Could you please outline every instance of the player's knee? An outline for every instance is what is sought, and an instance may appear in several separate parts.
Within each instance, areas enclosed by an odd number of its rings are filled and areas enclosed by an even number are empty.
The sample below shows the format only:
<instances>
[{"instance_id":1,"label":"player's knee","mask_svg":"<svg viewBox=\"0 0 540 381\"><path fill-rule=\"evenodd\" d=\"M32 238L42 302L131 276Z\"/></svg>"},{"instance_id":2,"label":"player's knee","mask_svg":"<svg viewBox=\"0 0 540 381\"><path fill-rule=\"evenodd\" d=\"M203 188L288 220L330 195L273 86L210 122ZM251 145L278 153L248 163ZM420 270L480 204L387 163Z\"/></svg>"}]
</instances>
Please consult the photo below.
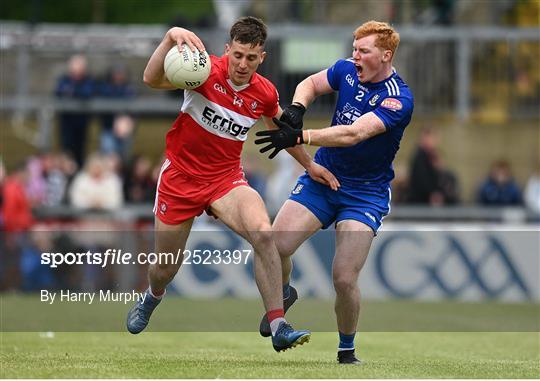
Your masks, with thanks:
<instances>
[{"instance_id":1,"label":"player's knee","mask_svg":"<svg viewBox=\"0 0 540 381\"><path fill-rule=\"evenodd\" d=\"M265 248L273 244L273 238L272 231L270 230L256 230L258 231L253 231L248 233L250 243L256 248Z\"/></svg>"},{"instance_id":2,"label":"player's knee","mask_svg":"<svg viewBox=\"0 0 540 381\"><path fill-rule=\"evenodd\" d=\"M279 239L279 236L276 236L275 239L276 246L279 254L281 258L287 258L294 254L295 250L294 246L289 242L283 239Z\"/></svg>"},{"instance_id":3,"label":"player's knee","mask_svg":"<svg viewBox=\"0 0 540 381\"><path fill-rule=\"evenodd\" d=\"M258 247L269 245L273 243L273 234L271 226L269 221L263 220L259 220L261 221L252 222L248 232L247 232L247 237L250 242L253 246Z\"/></svg>"},{"instance_id":4,"label":"player's knee","mask_svg":"<svg viewBox=\"0 0 540 381\"><path fill-rule=\"evenodd\" d=\"M340 294L344 294L349 293L358 287L357 285L358 277L353 274L346 273L348 274L334 274L333 278L333 282L336 293Z\"/></svg>"},{"instance_id":5,"label":"player's knee","mask_svg":"<svg viewBox=\"0 0 540 381\"><path fill-rule=\"evenodd\" d=\"M274 231L274 238L277 249L281 258L287 258L294 254L298 247L299 243L297 237L297 232L292 232L279 230Z\"/></svg>"}]
</instances>

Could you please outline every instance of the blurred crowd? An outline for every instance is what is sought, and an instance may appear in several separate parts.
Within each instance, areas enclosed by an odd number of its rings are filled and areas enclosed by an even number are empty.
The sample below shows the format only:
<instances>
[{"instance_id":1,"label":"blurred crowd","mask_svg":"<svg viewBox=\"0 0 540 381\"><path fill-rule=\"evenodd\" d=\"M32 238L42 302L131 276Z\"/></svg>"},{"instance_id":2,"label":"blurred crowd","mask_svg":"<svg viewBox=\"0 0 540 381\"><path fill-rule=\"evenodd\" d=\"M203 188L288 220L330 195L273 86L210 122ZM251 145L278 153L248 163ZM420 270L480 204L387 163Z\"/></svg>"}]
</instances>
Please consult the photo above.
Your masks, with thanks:
<instances>
[{"instance_id":1,"label":"blurred crowd","mask_svg":"<svg viewBox=\"0 0 540 381\"><path fill-rule=\"evenodd\" d=\"M392 184L393 196L392 200L394 204L408 204L438 206L453 205L460 204L462 199L459 178L445 163L440 154L438 133L434 128L426 127L420 133L416 149L410 161L408 170L396 169L396 176ZM475 200L476 204L489 207L524 206L531 210L534 214L540 215L540 165L537 169L536 173L532 173L526 183L520 186L513 176L511 165L506 159L500 158L490 164L485 177L478 182L475 194Z\"/></svg>"},{"instance_id":2,"label":"blurred crowd","mask_svg":"<svg viewBox=\"0 0 540 381\"><path fill-rule=\"evenodd\" d=\"M32 224L32 208L69 207L84 210L116 211L125 205L142 204L152 205L162 160L155 162L144 156L134 155L125 162L117 152L95 152L88 156L82 168L68 151L42 153L32 157L20 164L8 175L0 161L1 215L0 223L3 230L12 231L27 230ZM392 204L403 204L441 206L460 204L460 188L457 176L445 166L436 148L436 134L431 128L422 131L416 151L411 159L408 172L396 171L396 177L392 184ZM513 178L510 164L502 159L492 163L486 176L478 184L476 194L476 204L487 206L523 206L540 215L540 170L531 175L523 187ZM289 155L279 155L276 160L276 168L269 176L264 173L258 155L244 155L243 165L247 180L265 199L270 214L275 215L293 187L298 176L304 171Z\"/></svg>"},{"instance_id":3,"label":"blurred crowd","mask_svg":"<svg viewBox=\"0 0 540 381\"><path fill-rule=\"evenodd\" d=\"M153 204L157 181L163 159L153 163L147 156L134 154L131 149L136 122L132 116L122 112L116 113L111 112L99 114L100 130L99 147L95 153L86 154L87 132L93 113L76 106L73 110L68 108L58 113L58 129L60 146L58 151L38 154L21 163L7 176L0 158L0 224L5 231L25 231L33 224L32 208L71 207L81 210L96 210L113 211L131 204ZM437 206L460 204L462 199L458 177L445 163L440 154L438 132L433 128L424 128L421 132L414 152L406 169L396 168L396 177L392 184L392 203ZM119 63L112 65L102 77L95 78L89 74L87 61L84 55L74 55L68 60L66 73L60 76L53 92L58 99L77 102L95 97L109 101L133 99L136 95L126 67ZM508 161L501 159L492 163L485 178L478 183L475 199L479 205L492 206L525 206L540 216L540 169L528 179L527 184L517 184ZM244 171L251 186L257 190L266 201L270 215L274 216L286 199L296 180L303 170L289 155L281 154L273 162L275 169L269 176L260 164L261 156L245 154L243 160Z\"/></svg>"},{"instance_id":4,"label":"blurred crowd","mask_svg":"<svg viewBox=\"0 0 540 381\"><path fill-rule=\"evenodd\" d=\"M89 74L87 60L84 55L74 55L69 59L67 72L58 79L54 94L58 99L72 101L82 101L96 97L110 101L134 99L135 95L134 86L130 83L127 68L121 64L116 64L109 68L103 78L94 78ZM135 126L135 121L130 115L123 113L103 113L99 115L101 125L100 140L100 151L106 154L117 153L124 161L129 157ZM61 149L66 153L70 153L80 167L83 163L86 153L87 132L92 116L91 112L81 112L80 108L76 110L60 112L58 116Z\"/></svg>"}]
</instances>

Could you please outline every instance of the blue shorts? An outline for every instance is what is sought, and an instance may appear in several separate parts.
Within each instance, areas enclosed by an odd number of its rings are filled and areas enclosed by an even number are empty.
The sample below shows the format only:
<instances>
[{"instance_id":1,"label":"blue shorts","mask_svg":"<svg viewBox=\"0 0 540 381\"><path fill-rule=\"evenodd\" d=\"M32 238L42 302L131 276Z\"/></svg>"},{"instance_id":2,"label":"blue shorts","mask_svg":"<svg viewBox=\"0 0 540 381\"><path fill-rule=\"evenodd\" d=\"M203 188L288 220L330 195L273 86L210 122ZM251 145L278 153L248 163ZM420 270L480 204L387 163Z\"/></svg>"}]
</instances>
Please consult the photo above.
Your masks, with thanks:
<instances>
[{"instance_id":1,"label":"blue shorts","mask_svg":"<svg viewBox=\"0 0 540 381\"><path fill-rule=\"evenodd\" d=\"M300 176L296 185L290 194L289 199L298 202L310 210L320 221L324 229L328 228L333 222L337 223L344 220L353 220L361 222L371 227L375 235L382 224L382 220L390 212L391 191L389 186L381 186L372 184L349 186L342 184L338 191L334 191L329 187L319 183L311 179L308 174Z\"/></svg>"}]
</instances>

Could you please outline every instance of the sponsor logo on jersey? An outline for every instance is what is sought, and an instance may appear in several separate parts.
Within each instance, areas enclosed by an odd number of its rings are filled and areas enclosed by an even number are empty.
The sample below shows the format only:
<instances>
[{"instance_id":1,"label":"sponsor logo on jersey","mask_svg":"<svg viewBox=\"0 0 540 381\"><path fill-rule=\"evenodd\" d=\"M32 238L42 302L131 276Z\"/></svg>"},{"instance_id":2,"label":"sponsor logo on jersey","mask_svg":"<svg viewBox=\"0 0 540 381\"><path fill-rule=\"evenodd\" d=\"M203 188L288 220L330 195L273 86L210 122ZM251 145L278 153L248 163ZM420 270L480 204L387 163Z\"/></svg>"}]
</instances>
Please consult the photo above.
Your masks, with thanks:
<instances>
[{"instance_id":1,"label":"sponsor logo on jersey","mask_svg":"<svg viewBox=\"0 0 540 381\"><path fill-rule=\"evenodd\" d=\"M338 110L336 113L337 121L338 119L339 124L345 125L349 125L351 124L362 115L361 111L349 103L346 103L342 110Z\"/></svg>"},{"instance_id":2,"label":"sponsor logo on jersey","mask_svg":"<svg viewBox=\"0 0 540 381\"><path fill-rule=\"evenodd\" d=\"M243 103L243 99L239 97L235 94L234 96L233 105L235 105L239 107L242 107Z\"/></svg>"},{"instance_id":3,"label":"sponsor logo on jersey","mask_svg":"<svg viewBox=\"0 0 540 381\"><path fill-rule=\"evenodd\" d=\"M349 74L347 74L345 78L348 84L352 87L354 86L354 81L353 77Z\"/></svg>"},{"instance_id":4,"label":"sponsor logo on jersey","mask_svg":"<svg viewBox=\"0 0 540 381\"><path fill-rule=\"evenodd\" d=\"M401 110L403 106L402 107L402 103L397 99L393 98L385 98L381 104L381 107L383 107L394 111Z\"/></svg>"},{"instance_id":5,"label":"sponsor logo on jersey","mask_svg":"<svg viewBox=\"0 0 540 381\"><path fill-rule=\"evenodd\" d=\"M303 188L303 184L297 184L296 186L291 193L294 194L299 194Z\"/></svg>"},{"instance_id":6,"label":"sponsor logo on jersey","mask_svg":"<svg viewBox=\"0 0 540 381\"><path fill-rule=\"evenodd\" d=\"M376 103L380 97L380 96L381 95L377 94L371 98L369 102L370 107L371 106L375 106L376 104Z\"/></svg>"},{"instance_id":7,"label":"sponsor logo on jersey","mask_svg":"<svg viewBox=\"0 0 540 381\"><path fill-rule=\"evenodd\" d=\"M247 184L247 181L245 179L242 179L238 180L232 182L233 185L240 184Z\"/></svg>"},{"instance_id":8,"label":"sponsor logo on jersey","mask_svg":"<svg viewBox=\"0 0 540 381\"><path fill-rule=\"evenodd\" d=\"M202 122L206 124L210 127L217 131L221 132L225 132L233 136L237 136L246 135L250 128L250 127L243 126L238 124L231 118L226 118L217 114L215 110L214 110L208 106L206 106L203 111L202 118Z\"/></svg>"},{"instance_id":9,"label":"sponsor logo on jersey","mask_svg":"<svg viewBox=\"0 0 540 381\"><path fill-rule=\"evenodd\" d=\"M216 90L223 94L227 94L227 92L225 88L221 85L217 83L215 83L213 87Z\"/></svg>"}]
</instances>

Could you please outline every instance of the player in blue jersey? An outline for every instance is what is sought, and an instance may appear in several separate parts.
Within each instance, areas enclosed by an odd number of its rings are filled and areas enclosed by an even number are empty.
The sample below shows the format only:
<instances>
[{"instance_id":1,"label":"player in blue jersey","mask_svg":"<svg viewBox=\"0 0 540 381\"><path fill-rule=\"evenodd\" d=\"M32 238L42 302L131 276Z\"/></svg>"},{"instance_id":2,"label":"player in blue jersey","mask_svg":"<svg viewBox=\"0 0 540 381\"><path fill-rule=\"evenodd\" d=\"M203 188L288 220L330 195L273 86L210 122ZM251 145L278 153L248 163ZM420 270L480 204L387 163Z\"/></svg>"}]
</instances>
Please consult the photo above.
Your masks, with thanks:
<instances>
[{"instance_id":1,"label":"player in blue jersey","mask_svg":"<svg viewBox=\"0 0 540 381\"><path fill-rule=\"evenodd\" d=\"M284 290L284 306L286 311L298 297L296 291L289 283L292 266L290 257L303 242L321 228L326 228L335 223L336 229L336 250L333 265L333 281L336 292L335 309L339 333L338 362L346 364L359 364L354 351L354 341L360 309L358 278L368 254L372 240L390 209L391 194L390 183L394 176L392 164L405 129L410 121L413 109L413 97L408 87L393 68L392 63L399 41L399 34L385 22L368 21L354 31L352 58L337 61L332 67L310 76L297 86L292 104L285 108L282 116L276 123L280 129L259 132L256 144L266 144L260 152L273 149L270 158L285 148L297 159L308 153L299 145L304 144L320 146L314 161L329 169L339 181L339 190L332 184L325 185L312 181L306 174L300 177L289 198L278 213L273 225L277 247L282 259ZM331 127L317 130L302 130L303 114L316 97L338 91L338 98ZM267 323L264 318L259 329L264 337L268 335Z\"/></svg>"}]
</instances>

